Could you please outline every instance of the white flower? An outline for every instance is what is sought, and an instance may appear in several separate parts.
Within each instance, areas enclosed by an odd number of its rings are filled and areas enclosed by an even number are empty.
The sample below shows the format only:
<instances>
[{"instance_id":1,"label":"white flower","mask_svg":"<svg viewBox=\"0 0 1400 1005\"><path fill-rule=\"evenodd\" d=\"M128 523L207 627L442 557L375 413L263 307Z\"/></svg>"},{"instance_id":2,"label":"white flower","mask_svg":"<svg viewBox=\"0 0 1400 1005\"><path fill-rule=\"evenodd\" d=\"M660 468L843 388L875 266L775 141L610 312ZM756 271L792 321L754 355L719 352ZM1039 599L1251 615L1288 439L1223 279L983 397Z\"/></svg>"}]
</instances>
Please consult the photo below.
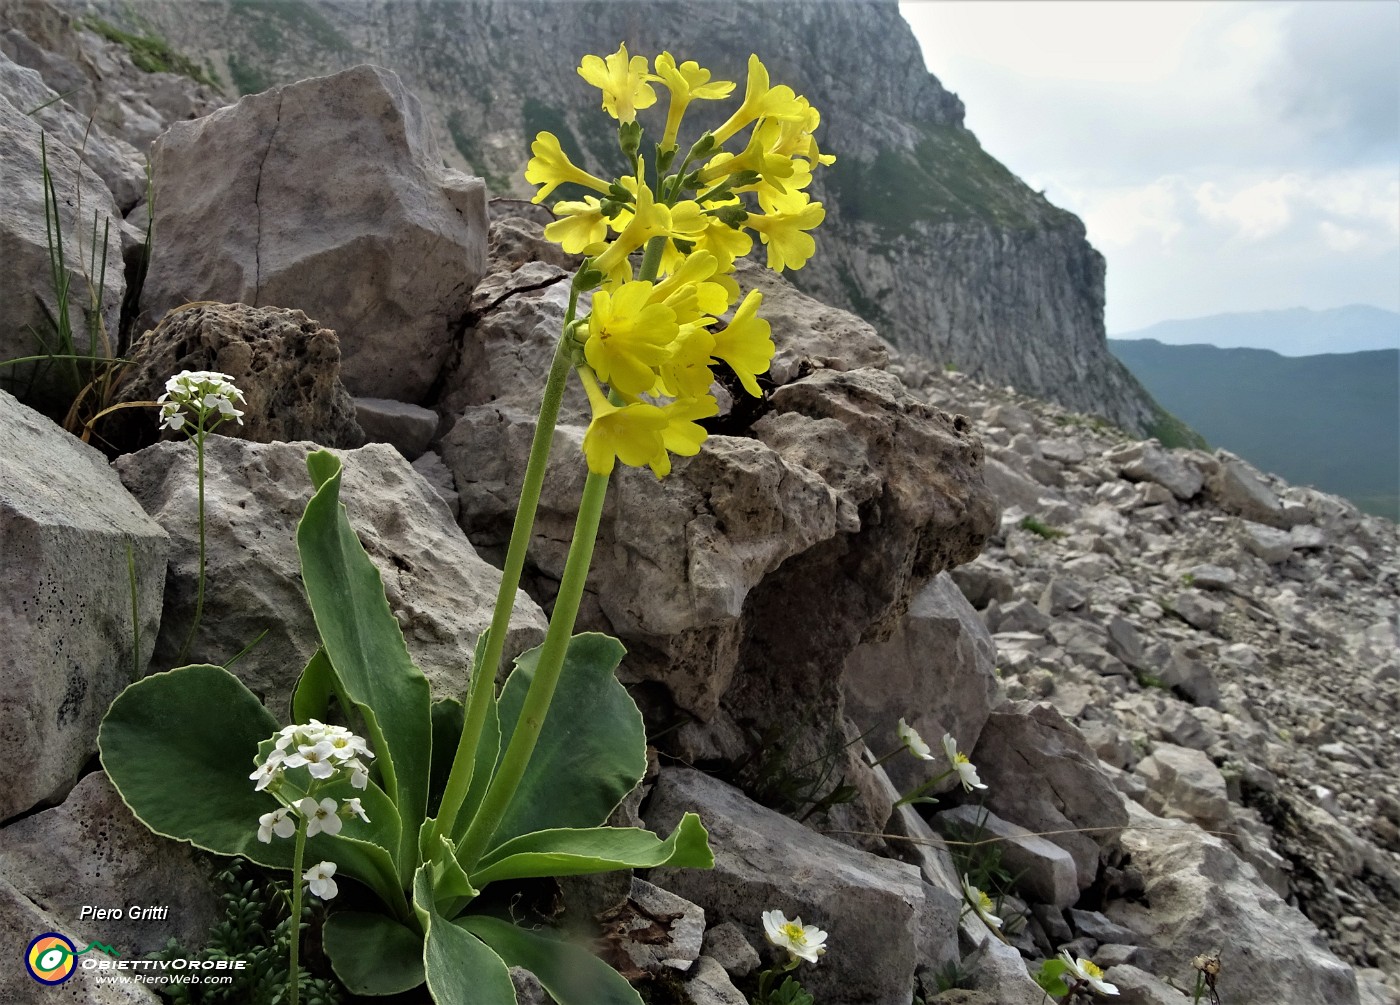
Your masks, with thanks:
<instances>
[{"instance_id":1,"label":"white flower","mask_svg":"<svg viewBox=\"0 0 1400 1005\"><path fill-rule=\"evenodd\" d=\"M962 878L964 896L967 902L980 920L993 929L1000 930L1003 921L993 913L994 905L987 895L971 884L967 876Z\"/></svg>"},{"instance_id":2,"label":"white flower","mask_svg":"<svg viewBox=\"0 0 1400 1005\"><path fill-rule=\"evenodd\" d=\"M183 371L166 381L166 391L156 400L161 407L160 424L176 430L183 428L186 421L182 413L186 408L196 412L201 420L210 415L217 415L220 421L231 418L241 424L243 412L235 408L235 402L244 403L244 396L227 374L210 371Z\"/></svg>"},{"instance_id":3,"label":"white flower","mask_svg":"<svg viewBox=\"0 0 1400 1005\"><path fill-rule=\"evenodd\" d=\"M897 735L900 741L914 757L924 760L932 760L933 756L929 747L914 728L908 725L904 719L900 718L897 723Z\"/></svg>"},{"instance_id":4,"label":"white flower","mask_svg":"<svg viewBox=\"0 0 1400 1005\"><path fill-rule=\"evenodd\" d=\"M323 900L333 899L338 893L338 888L333 878L337 868L335 863L326 861L313 866L305 872L303 878L308 882L311 893Z\"/></svg>"},{"instance_id":5,"label":"white flower","mask_svg":"<svg viewBox=\"0 0 1400 1005\"><path fill-rule=\"evenodd\" d=\"M369 749L366 741L343 727L331 727L326 736L326 742L330 743L333 755L340 760L345 761L358 757L371 759L375 756Z\"/></svg>"},{"instance_id":6,"label":"white flower","mask_svg":"<svg viewBox=\"0 0 1400 1005\"><path fill-rule=\"evenodd\" d=\"M285 762L287 767L292 768L305 766L313 779L326 779L335 773L335 766L331 760L333 749L331 743L325 739L313 744L305 744L298 747L295 753L288 755Z\"/></svg>"},{"instance_id":7,"label":"white flower","mask_svg":"<svg viewBox=\"0 0 1400 1005\"><path fill-rule=\"evenodd\" d=\"M295 833L296 824L290 815L290 811L284 807L260 816L259 820L258 839L264 843L271 843L273 835L283 838L289 838Z\"/></svg>"},{"instance_id":8,"label":"white flower","mask_svg":"<svg viewBox=\"0 0 1400 1005\"><path fill-rule=\"evenodd\" d=\"M255 791L261 791L267 788L276 778L284 766L285 756L279 751L273 750L262 764L258 765L248 777L256 782Z\"/></svg>"},{"instance_id":9,"label":"white flower","mask_svg":"<svg viewBox=\"0 0 1400 1005\"><path fill-rule=\"evenodd\" d=\"M1060 959L1064 962L1073 978L1088 984L1091 989L1100 994L1107 995L1118 995L1118 988L1114 985L1103 980L1104 971L1091 961L1081 958L1073 958L1067 949L1059 954Z\"/></svg>"},{"instance_id":10,"label":"white flower","mask_svg":"<svg viewBox=\"0 0 1400 1005\"><path fill-rule=\"evenodd\" d=\"M350 780L352 787L362 790L367 788L369 777L367 769L358 759L351 759L342 766L350 772Z\"/></svg>"},{"instance_id":11,"label":"white flower","mask_svg":"<svg viewBox=\"0 0 1400 1005\"><path fill-rule=\"evenodd\" d=\"M347 819L352 816L356 816L366 823L370 822L366 812L363 808L360 799L357 797L345 800L339 812L341 816Z\"/></svg>"},{"instance_id":12,"label":"white flower","mask_svg":"<svg viewBox=\"0 0 1400 1005\"><path fill-rule=\"evenodd\" d=\"M761 914L767 940L776 947L786 950L794 960L801 959L814 963L826 952L825 942L828 934L815 926L809 925L804 926L799 916L789 921L781 910L770 910Z\"/></svg>"},{"instance_id":13,"label":"white flower","mask_svg":"<svg viewBox=\"0 0 1400 1005\"><path fill-rule=\"evenodd\" d=\"M951 735L945 733L942 741L946 757L952 769L959 776L959 780L966 791L970 792L976 789L987 789L986 785L981 783L975 767L970 761L966 755L958 751L956 741Z\"/></svg>"},{"instance_id":14,"label":"white flower","mask_svg":"<svg viewBox=\"0 0 1400 1005\"><path fill-rule=\"evenodd\" d=\"M342 821L337 812L337 803L333 798L325 797L318 802L315 798L307 796L298 801L297 808L308 822L306 836L311 837L323 832L330 836L338 835L342 827Z\"/></svg>"}]
</instances>

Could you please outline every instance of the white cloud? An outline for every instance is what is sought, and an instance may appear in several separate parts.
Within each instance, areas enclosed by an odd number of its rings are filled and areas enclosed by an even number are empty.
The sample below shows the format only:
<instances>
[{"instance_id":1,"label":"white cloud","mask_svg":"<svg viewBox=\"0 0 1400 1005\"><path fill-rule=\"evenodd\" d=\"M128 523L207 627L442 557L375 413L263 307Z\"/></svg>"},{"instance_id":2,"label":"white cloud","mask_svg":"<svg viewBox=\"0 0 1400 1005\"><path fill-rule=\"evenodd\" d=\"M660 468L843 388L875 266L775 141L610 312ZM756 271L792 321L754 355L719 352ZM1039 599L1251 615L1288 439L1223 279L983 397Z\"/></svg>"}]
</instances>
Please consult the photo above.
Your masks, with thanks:
<instances>
[{"instance_id":1,"label":"white cloud","mask_svg":"<svg viewBox=\"0 0 1400 1005\"><path fill-rule=\"evenodd\" d=\"M1295 306L1330 307L1361 301L1400 310L1400 183L1395 168L1400 146L1400 4L1339 0L1329 3L1056 3L904 3L900 9L915 28L932 72L967 103L967 122L989 153L1085 221L1090 240L1108 257L1108 330L1124 331L1167 318Z\"/></svg>"}]
</instances>

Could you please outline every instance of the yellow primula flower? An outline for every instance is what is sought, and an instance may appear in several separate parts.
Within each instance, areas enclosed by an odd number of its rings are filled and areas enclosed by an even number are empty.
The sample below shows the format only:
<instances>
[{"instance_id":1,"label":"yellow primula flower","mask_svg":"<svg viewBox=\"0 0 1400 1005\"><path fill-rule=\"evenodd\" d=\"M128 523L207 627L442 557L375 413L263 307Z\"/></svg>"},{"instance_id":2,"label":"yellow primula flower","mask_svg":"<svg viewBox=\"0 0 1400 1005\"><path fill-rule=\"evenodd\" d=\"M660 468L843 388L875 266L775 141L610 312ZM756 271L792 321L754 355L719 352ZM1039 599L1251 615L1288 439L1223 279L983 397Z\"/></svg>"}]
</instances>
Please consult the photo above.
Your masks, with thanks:
<instances>
[{"instance_id":1,"label":"yellow primula flower","mask_svg":"<svg viewBox=\"0 0 1400 1005\"><path fill-rule=\"evenodd\" d=\"M608 219L603 213L599 199L592 196L586 196L582 202L561 201L553 206L553 212L560 218L544 227L544 237L563 246L563 250L571 254L586 253L588 249L606 239L608 231Z\"/></svg>"},{"instance_id":2,"label":"yellow primula flower","mask_svg":"<svg viewBox=\"0 0 1400 1005\"><path fill-rule=\"evenodd\" d=\"M787 85L769 86L769 73L757 56L750 54L745 95L740 107L714 132L715 142L722 144L744 127L759 118L790 119L805 118L806 113L794 91Z\"/></svg>"},{"instance_id":3,"label":"yellow primula flower","mask_svg":"<svg viewBox=\"0 0 1400 1005\"><path fill-rule=\"evenodd\" d=\"M604 59L595 55L585 55L576 71L584 80L602 91L602 108L621 123L635 122L637 110L644 109L656 103L656 95L648 80L653 79L648 72L647 59L641 55L629 58L625 44L620 45L619 50Z\"/></svg>"},{"instance_id":4,"label":"yellow primula flower","mask_svg":"<svg viewBox=\"0 0 1400 1005\"><path fill-rule=\"evenodd\" d=\"M591 312L587 320L587 336L584 345L585 358L600 379L624 396L631 398L650 392L656 385L657 378L655 368L668 358L670 345L679 333L674 311L663 303L652 303L653 283L645 281L626 282L614 291L600 290L593 295Z\"/></svg>"},{"instance_id":5,"label":"yellow primula flower","mask_svg":"<svg viewBox=\"0 0 1400 1005\"><path fill-rule=\"evenodd\" d=\"M707 217L706 229L693 238L696 250L703 250L715 256L719 263L718 272L727 273L733 270L735 261L748 255L752 248L752 238L740 228L735 228L713 217ZM730 202L737 204L739 200L735 199Z\"/></svg>"},{"instance_id":6,"label":"yellow primula flower","mask_svg":"<svg viewBox=\"0 0 1400 1005\"><path fill-rule=\"evenodd\" d=\"M709 433L694 420L710 417L718 413L718 402L707 394L696 398L682 398L661 407L667 419L667 424L662 431L663 444L667 451L683 456L695 456ZM670 464L667 458L665 471L669 472Z\"/></svg>"},{"instance_id":7,"label":"yellow primula flower","mask_svg":"<svg viewBox=\"0 0 1400 1005\"><path fill-rule=\"evenodd\" d=\"M744 150L737 155L726 152L719 153L707 163L700 173L699 180L702 186L708 186L722 178L746 171L756 172L769 184L783 192L782 180L791 177L795 169L793 156L775 150L782 137L782 123L775 121L765 121L755 129Z\"/></svg>"},{"instance_id":8,"label":"yellow primula flower","mask_svg":"<svg viewBox=\"0 0 1400 1005\"><path fill-rule=\"evenodd\" d=\"M680 123L690 101L700 99L713 100L727 98L736 85L731 81L710 81L711 71L700 67L695 61L685 61L678 66L669 51L656 56L655 65L656 75L651 78L664 83L670 93L670 100L665 129L660 145L664 149L674 146Z\"/></svg>"},{"instance_id":9,"label":"yellow primula flower","mask_svg":"<svg viewBox=\"0 0 1400 1005\"><path fill-rule=\"evenodd\" d=\"M607 249L594 261L594 265L612 281L625 281L631 278L631 271L627 260L629 255L643 246L654 237L661 236L692 240L701 233L708 224L701 207L693 201L682 201L671 207L656 201L650 188L644 184L636 184L636 204L632 210L619 213L612 225L621 227L620 232Z\"/></svg>"},{"instance_id":10,"label":"yellow primula flower","mask_svg":"<svg viewBox=\"0 0 1400 1005\"><path fill-rule=\"evenodd\" d=\"M552 133L541 131L531 145L533 156L526 166L525 177L529 183L543 186L533 199L533 203L540 203L552 193L560 184L575 183L606 193L609 189L609 184L573 164L562 150L558 138Z\"/></svg>"},{"instance_id":11,"label":"yellow primula flower","mask_svg":"<svg viewBox=\"0 0 1400 1005\"><path fill-rule=\"evenodd\" d=\"M768 267L779 273L786 268L801 269L815 252L815 240L804 231L815 228L824 220L825 210L821 203L812 202L796 213L749 214L744 225L757 231L768 250Z\"/></svg>"},{"instance_id":12,"label":"yellow primula flower","mask_svg":"<svg viewBox=\"0 0 1400 1005\"><path fill-rule=\"evenodd\" d=\"M580 368L579 372L592 407L592 419L585 433L582 446L590 472L601 475L611 474L618 459L632 467L650 466L659 479L669 472L670 464L662 434L671 420L660 407L646 402L633 402L619 407L606 399L587 368Z\"/></svg>"},{"instance_id":13,"label":"yellow primula flower","mask_svg":"<svg viewBox=\"0 0 1400 1005\"><path fill-rule=\"evenodd\" d=\"M658 479L670 474L671 464L668 451L684 456L692 456L698 452L708 432L695 421L716 414L719 407L713 398L682 399L660 406L640 401L618 406L609 401L602 393L590 371L585 367L579 371L594 414L583 439L583 448L590 471L602 475L611 474L617 461L632 467L649 466Z\"/></svg>"},{"instance_id":14,"label":"yellow primula flower","mask_svg":"<svg viewBox=\"0 0 1400 1005\"><path fill-rule=\"evenodd\" d=\"M747 392L754 397L761 397L761 391L756 381L756 375L767 372L775 352L769 321L756 316L763 294L755 290L747 295L728 326L715 334L712 355L726 363L734 372Z\"/></svg>"},{"instance_id":15,"label":"yellow primula flower","mask_svg":"<svg viewBox=\"0 0 1400 1005\"><path fill-rule=\"evenodd\" d=\"M675 311L677 323L683 325L703 320L708 324L715 319L704 315L718 316L727 310L730 302L729 290L721 283L711 281L718 269L718 260L709 252L697 251L679 258L667 277L656 284L652 296L653 302L664 303Z\"/></svg>"},{"instance_id":16,"label":"yellow primula flower","mask_svg":"<svg viewBox=\"0 0 1400 1005\"><path fill-rule=\"evenodd\" d=\"M707 395L714 379L709 363L715 347L715 336L701 324L683 325L678 337L672 345L669 357L659 368L661 388L666 395L679 398L698 398Z\"/></svg>"}]
</instances>

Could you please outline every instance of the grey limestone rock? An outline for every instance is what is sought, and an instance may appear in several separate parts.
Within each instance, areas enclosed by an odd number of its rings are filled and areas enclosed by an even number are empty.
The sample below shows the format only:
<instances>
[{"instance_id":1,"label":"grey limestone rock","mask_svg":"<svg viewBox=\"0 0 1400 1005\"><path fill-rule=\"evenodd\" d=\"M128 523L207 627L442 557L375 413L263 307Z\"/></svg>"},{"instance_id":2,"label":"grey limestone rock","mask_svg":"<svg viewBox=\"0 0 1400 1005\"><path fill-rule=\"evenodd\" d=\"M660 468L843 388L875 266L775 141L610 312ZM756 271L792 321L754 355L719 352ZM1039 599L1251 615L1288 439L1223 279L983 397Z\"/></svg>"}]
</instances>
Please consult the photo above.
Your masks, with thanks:
<instances>
[{"instance_id":1,"label":"grey limestone rock","mask_svg":"<svg viewBox=\"0 0 1400 1005\"><path fill-rule=\"evenodd\" d=\"M94 754L98 724L112 699L147 666L160 617L169 541L165 531L144 513L99 453L0 390L0 551L6 572L0 586L0 745L0 820L64 796L77 780L80 767ZM129 593L128 548L137 584L135 599ZM140 652L132 652L139 634Z\"/></svg>"},{"instance_id":2,"label":"grey limestone rock","mask_svg":"<svg viewBox=\"0 0 1400 1005\"><path fill-rule=\"evenodd\" d=\"M997 687L993 671L995 648L988 632L947 574L940 574L915 596L908 611L886 641L861 644L847 658L844 666L845 708L864 734L866 744L882 754L899 747L895 724L901 718L916 729L941 759L940 737L946 732L954 736L961 749L972 749L996 699ZM928 777L931 766L906 755L884 765L896 785L907 791Z\"/></svg>"},{"instance_id":3,"label":"grey limestone rock","mask_svg":"<svg viewBox=\"0 0 1400 1005\"><path fill-rule=\"evenodd\" d=\"M304 460L317 446L306 442L257 444L213 434L206 443L206 532L208 552L204 617L188 659L223 664L266 630L270 633L235 665L235 672L276 714L283 715L292 684L319 644L300 579L294 530L312 490ZM388 444L374 444L339 454L345 466L341 493L352 526L381 572L391 610L399 621L410 653L440 696L465 694L470 656L476 637L489 623L501 574L479 557L454 524L434 489ZM126 485L174 539L164 618L154 660L157 669L168 669L188 630L195 601L198 549L194 446L188 442L158 444L119 459L116 467ZM518 595L507 649L519 652L543 639L544 616L524 594Z\"/></svg>"},{"instance_id":4,"label":"grey limestone rock","mask_svg":"<svg viewBox=\"0 0 1400 1005\"><path fill-rule=\"evenodd\" d=\"M1322 944L1322 939L1301 914L1258 881L1257 875L1220 840L1191 825L1167 823L1134 806L1129 807L1135 826L1124 831L1122 843L1146 881L1145 903L1115 902L1106 912L1111 918L1138 933L1153 951L1154 969L1164 973L1190 975L1192 957L1215 948L1222 948L1222 966L1218 987L1221 1001L1266 1001L1280 1005L1354 1005L1359 1001L1355 973Z\"/></svg>"},{"instance_id":5,"label":"grey limestone rock","mask_svg":"<svg viewBox=\"0 0 1400 1005\"><path fill-rule=\"evenodd\" d=\"M917 869L837 843L747 799L736 789L691 769L663 768L644 816L649 826L668 833L686 811L697 811L708 829L716 860L714 870L653 869L652 881L702 906L711 920L735 922L752 940L762 941L761 913L774 908L828 931L831 950L818 965L804 969L800 980L820 1000L907 1005L917 967L931 963L927 913L931 906ZM838 950L841 958L860 961L858 966L835 966ZM956 913L940 920L951 929Z\"/></svg>"},{"instance_id":6,"label":"grey limestone rock","mask_svg":"<svg viewBox=\"0 0 1400 1005\"><path fill-rule=\"evenodd\" d=\"M416 402L428 393L450 352L453 328L465 312L473 285L485 273L487 234L485 191L481 180L444 167L419 103L393 72L362 66L253 95L192 122L175 123L157 142L152 156L154 183L162 198L161 228L143 293L143 322L150 324L183 302L211 299L302 309L341 335L342 377L352 394Z\"/></svg>"},{"instance_id":7,"label":"grey limestone rock","mask_svg":"<svg viewBox=\"0 0 1400 1005\"><path fill-rule=\"evenodd\" d=\"M117 946L126 957L160 949L173 937L183 948L200 946L220 914L218 897L210 882L208 861L188 844L159 837L134 817L102 771L87 774L61 805L34 814L0 829L0 876L21 895L42 907L59 929L81 946L94 939ZM120 917L97 920L83 915L83 907L120 908ZM169 909L145 918L128 910L131 906Z\"/></svg>"}]
</instances>

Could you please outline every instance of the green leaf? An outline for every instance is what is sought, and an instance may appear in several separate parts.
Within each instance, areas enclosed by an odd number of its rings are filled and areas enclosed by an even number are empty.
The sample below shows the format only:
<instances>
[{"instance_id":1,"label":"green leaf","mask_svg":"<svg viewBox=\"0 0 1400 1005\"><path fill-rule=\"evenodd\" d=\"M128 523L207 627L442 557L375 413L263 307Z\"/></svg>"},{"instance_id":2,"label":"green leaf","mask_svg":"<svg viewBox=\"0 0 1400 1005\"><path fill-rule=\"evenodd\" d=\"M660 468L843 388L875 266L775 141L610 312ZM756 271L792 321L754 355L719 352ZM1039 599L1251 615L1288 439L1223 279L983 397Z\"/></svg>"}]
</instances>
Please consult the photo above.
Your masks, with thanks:
<instances>
[{"instance_id":1,"label":"green leaf","mask_svg":"<svg viewBox=\"0 0 1400 1005\"><path fill-rule=\"evenodd\" d=\"M357 538L339 501L341 461L325 450L310 454L306 465L317 488L296 531L304 584L320 637L337 679L337 693L362 715L386 789L398 808L402 824L402 840L395 851L402 886L406 884L417 862L416 834L427 811L427 792L431 761L431 712L428 682L410 658L401 633L386 600L380 575Z\"/></svg>"},{"instance_id":2,"label":"green leaf","mask_svg":"<svg viewBox=\"0 0 1400 1005\"><path fill-rule=\"evenodd\" d=\"M471 877L472 884L480 888L493 881L508 879L578 875L633 868L678 867L713 868L714 859L708 845L708 835L697 814L687 812L670 836L664 840L649 831L636 828L555 829L524 835L496 848L485 857Z\"/></svg>"},{"instance_id":3,"label":"green leaf","mask_svg":"<svg viewBox=\"0 0 1400 1005\"><path fill-rule=\"evenodd\" d=\"M1053 997L1060 997L1070 994L1068 985L1061 977L1069 970L1068 965L1062 960L1057 957L1043 961L1038 971L1032 975L1036 983L1049 995Z\"/></svg>"},{"instance_id":4,"label":"green leaf","mask_svg":"<svg viewBox=\"0 0 1400 1005\"><path fill-rule=\"evenodd\" d=\"M128 686L112 703L99 729L98 744L103 767L127 806L155 833L222 855L240 855L266 866L284 866L282 858L256 839L258 817L280 806L267 792L256 792L249 777L260 742L275 733L280 725L240 680L219 666L192 665L147 677ZM291 865L289 849L284 864Z\"/></svg>"},{"instance_id":5,"label":"green leaf","mask_svg":"<svg viewBox=\"0 0 1400 1005\"><path fill-rule=\"evenodd\" d=\"M331 698L334 694L334 680L333 669L323 647L318 648L298 679L291 701L291 720L295 723L306 723L313 719L326 720Z\"/></svg>"},{"instance_id":6,"label":"green leaf","mask_svg":"<svg viewBox=\"0 0 1400 1005\"><path fill-rule=\"evenodd\" d=\"M524 834L560 828L594 828L602 824L625 796L638 784L646 770L646 731L638 708L614 673L626 650L616 639L597 633L584 633L571 638L559 682L538 743L511 804L491 840L494 846ZM520 655L498 701L502 751L508 744L541 652L539 646Z\"/></svg>"},{"instance_id":7,"label":"green leaf","mask_svg":"<svg viewBox=\"0 0 1400 1005\"><path fill-rule=\"evenodd\" d=\"M624 978L596 956L580 947L524 930L506 921L476 914L460 919L455 923L481 939L508 965L521 967L533 973L558 1005L641 1005L642 999Z\"/></svg>"},{"instance_id":8,"label":"green leaf","mask_svg":"<svg viewBox=\"0 0 1400 1005\"><path fill-rule=\"evenodd\" d=\"M423 948L424 940L421 934L382 914L342 911L328 916L323 929L323 944L336 975L350 992L360 995L390 995L412 990L424 982Z\"/></svg>"},{"instance_id":9,"label":"green leaf","mask_svg":"<svg viewBox=\"0 0 1400 1005\"><path fill-rule=\"evenodd\" d=\"M286 839L265 844L257 840L258 817L281 805L268 792L257 792L249 776L260 744L278 731L278 723L236 677L216 665L193 665L150 676L127 687L111 705L99 731L98 741L103 767L130 810L155 833L222 855L241 856L269 868L290 869L294 844ZM405 914L408 908L389 852L370 841L379 831L353 820L339 836L318 835L307 842L308 855L336 862L343 874L365 883L395 909ZM373 821L377 814L396 839L398 826L393 807L382 794L359 793Z\"/></svg>"},{"instance_id":10,"label":"green leaf","mask_svg":"<svg viewBox=\"0 0 1400 1005\"><path fill-rule=\"evenodd\" d=\"M515 991L505 962L481 941L461 927L448 921L437 911L429 866L423 866L415 873L413 889L414 908L425 930L423 960L427 983L435 1005L516 1005Z\"/></svg>"}]
</instances>

